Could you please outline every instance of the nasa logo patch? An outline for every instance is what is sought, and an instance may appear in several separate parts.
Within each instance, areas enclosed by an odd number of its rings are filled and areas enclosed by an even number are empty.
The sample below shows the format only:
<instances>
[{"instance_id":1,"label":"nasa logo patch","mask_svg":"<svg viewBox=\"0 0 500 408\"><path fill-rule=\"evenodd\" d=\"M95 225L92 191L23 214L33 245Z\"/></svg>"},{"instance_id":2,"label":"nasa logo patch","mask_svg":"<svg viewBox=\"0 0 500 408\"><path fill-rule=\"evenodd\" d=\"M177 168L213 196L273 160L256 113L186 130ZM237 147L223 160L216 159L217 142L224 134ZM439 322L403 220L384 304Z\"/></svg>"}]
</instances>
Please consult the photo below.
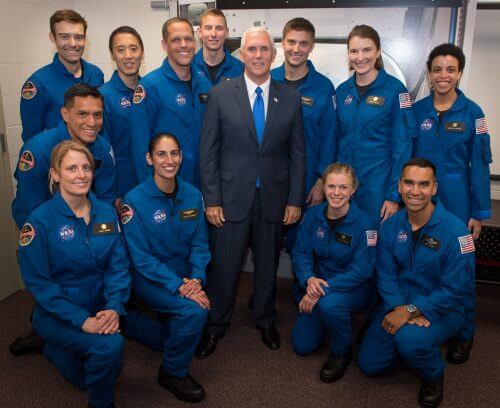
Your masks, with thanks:
<instances>
[{"instance_id":1,"label":"nasa logo patch","mask_svg":"<svg viewBox=\"0 0 500 408\"><path fill-rule=\"evenodd\" d=\"M187 99L186 101L186 97L182 94L177 94L176 97L176 103L178 106L182 106L186 105Z\"/></svg>"},{"instance_id":2,"label":"nasa logo patch","mask_svg":"<svg viewBox=\"0 0 500 408\"><path fill-rule=\"evenodd\" d=\"M344 103L345 107L346 106L351 104L353 100L352 94L351 96L350 94L345 98Z\"/></svg>"},{"instance_id":3,"label":"nasa logo patch","mask_svg":"<svg viewBox=\"0 0 500 408\"><path fill-rule=\"evenodd\" d=\"M27 223L25 223L21 229L20 234L19 241L19 245L24 247L25 246L29 245L33 240L36 234L36 232L34 228L31 224Z\"/></svg>"},{"instance_id":4,"label":"nasa logo patch","mask_svg":"<svg viewBox=\"0 0 500 408\"><path fill-rule=\"evenodd\" d=\"M25 172L29 171L30 170L35 167L35 159L32 153L28 150L27 150L22 153L22 154L19 160L18 167L20 171Z\"/></svg>"},{"instance_id":5,"label":"nasa logo patch","mask_svg":"<svg viewBox=\"0 0 500 408\"><path fill-rule=\"evenodd\" d=\"M316 238L320 239L324 239L325 237L325 230L323 228L319 227L318 228L316 232Z\"/></svg>"},{"instance_id":6,"label":"nasa logo patch","mask_svg":"<svg viewBox=\"0 0 500 408\"><path fill-rule=\"evenodd\" d=\"M65 224L59 228L59 235L60 239L64 242L69 241L74 239L75 235L74 226L72 225Z\"/></svg>"},{"instance_id":7,"label":"nasa logo patch","mask_svg":"<svg viewBox=\"0 0 500 408\"><path fill-rule=\"evenodd\" d=\"M153 214L153 220L155 224L162 224L166 222L166 210L164 209L157 209Z\"/></svg>"},{"instance_id":8,"label":"nasa logo patch","mask_svg":"<svg viewBox=\"0 0 500 408\"><path fill-rule=\"evenodd\" d=\"M399 232L397 238L398 242L402 243L407 241L408 235L406 231L402 230L400 231Z\"/></svg>"},{"instance_id":9,"label":"nasa logo patch","mask_svg":"<svg viewBox=\"0 0 500 408\"><path fill-rule=\"evenodd\" d=\"M32 99L37 93L37 89L33 82L29 80L23 85L22 92L22 98L28 100Z\"/></svg>"},{"instance_id":10,"label":"nasa logo patch","mask_svg":"<svg viewBox=\"0 0 500 408\"><path fill-rule=\"evenodd\" d=\"M136 86L133 97L133 102L134 104L138 104L142 102L145 98L146 96L146 92L143 86L139 84L139 85Z\"/></svg>"},{"instance_id":11,"label":"nasa logo patch","mask_svg":"<svg viewBox=\"0 0 500 408\"><path fill-rule=\"evenodd\" d=\"M129 96L125 96L120 99L120 105L122 109L126 109L130 107L131 105L131 100Z\"/></svg>"},{"instance_id":12,"label":"nasa logo patch","mask_svg":"<svg viewBox=\"0 0 500 408\"><path fill-rule=\"evenodd\" d=\"M426 119L421 123L420 127L422 131L428 131L432 128L434 121L431 119Z\"/></svg>"}]
</instances>

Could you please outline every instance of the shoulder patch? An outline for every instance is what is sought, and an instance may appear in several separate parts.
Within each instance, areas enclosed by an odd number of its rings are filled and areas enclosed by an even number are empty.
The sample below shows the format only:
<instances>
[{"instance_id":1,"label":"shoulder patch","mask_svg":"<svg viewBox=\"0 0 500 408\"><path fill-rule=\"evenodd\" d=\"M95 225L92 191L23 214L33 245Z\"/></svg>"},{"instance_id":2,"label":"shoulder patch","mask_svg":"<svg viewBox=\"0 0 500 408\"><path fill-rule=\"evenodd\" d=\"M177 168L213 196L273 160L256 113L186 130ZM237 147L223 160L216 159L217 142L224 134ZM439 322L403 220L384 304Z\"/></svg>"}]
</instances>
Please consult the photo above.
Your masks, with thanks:
<instances>
[{"instance_id":1,"label":"shoulder patch","mask_svg":"<svg viewBox=\"0 0 500 408\"><path fill-rule=\"evenodd\" d=\"M116 162L114 152L112 147L111 146L109 153L112 159L114 165L116 165Z\"/></svg>"},{"instance_id":2,"label":"shoulder patch","mask_svg":"<svg viewBox=\"0 0 500 408\"><path fill-rule=\"evenodd\" d=\"M366 232L367 242L367 246L376 246L377 243L378 233L376 230L367 230Z\"/></svg>"},{"instance_id":3,"label":"shoulder patch","mask_svg":"<svg viewBox=\"0 0 500 408\"><path fill-rule=\"evenodd\" d=\"M20 171L25 172L29 171L30 170L35 167L35 160L34 156L31 151L27 150L22 153L22 154L19 160L18 167Z\"/></svg>"},{"instance_id":4,"label":"shoulder patch","mask_svg":"<svg viewBox=\"0 0 500 408\"><path fill-rule=\"evenodd\" d=\"M412 106L412 102L409 93L400 93L399 96L399 102L400 108L411 108Z\"/></svg>"},{"instance_id":5,"label":"shoulder patch","mask_svg":"<svg viewBox=\"0 0 500 408\"><path fill-rule=\"evenodd\" d=\"M458 239L460 246L460 250L462 254L471 253L471 252L475 252L475 247L473 239L471 235L472 234L470 234L463 236L458 238Z\"/></svg>"},{"instance_id":6,"label":"shoulder patch","mask_svg":"<svg viewBox=\"0 0 500 408\"><path fill-rule=\"evenodd\" d=\"M124 225L128 223L133 217L134 216L134 212L132 208L129 205L125 204L121 206L121 213L120 215L122 224Z\"/></svg>"},{"instance_id":7,"label":"shoulder patch","mask_svg":"<svg viewBox=\"0 0 500 408\"><path fill-rule=\"evenodd\" d=\"M146 96L146 92L143 86L143 85L140 84L136 86L133 97L133 102L134 104L138 104L142 102L145 98Z\"/></svg>"},{"instance_id":8,"label":"shoulder patch","mask_svg":"<svg viewBox=\"0 0 500 408\"><path fill-rule=\"evenodd\" d=\"M33 82L29 80L24 83L21 93L22 97L22 98L28 100L33 98L37 93L37 89Z\"/></svg>"},{"instance_id":9,"label":"shoulder patch","mask_svg":"<svg viewBox=\"0 0 500 408\"><path fill-rule=\"evenodd\" d=\"M484 117L482 118L476 119L475 124L476 134L483 134L488 133L488 130L486 121Z\"/></svg>"},{"instance_id":10,"label":"shoulder patch","mask_svg":"<svg viewBox=\"0 0 500 408\"><path fill-rule=\"evenodd\" d=\"M35 228L30 224L29 223L25 223L21 229L20 234L19 241L19 245L22 246L28 246L33 240L36 234Z\"/></svg>"}]
</instances>

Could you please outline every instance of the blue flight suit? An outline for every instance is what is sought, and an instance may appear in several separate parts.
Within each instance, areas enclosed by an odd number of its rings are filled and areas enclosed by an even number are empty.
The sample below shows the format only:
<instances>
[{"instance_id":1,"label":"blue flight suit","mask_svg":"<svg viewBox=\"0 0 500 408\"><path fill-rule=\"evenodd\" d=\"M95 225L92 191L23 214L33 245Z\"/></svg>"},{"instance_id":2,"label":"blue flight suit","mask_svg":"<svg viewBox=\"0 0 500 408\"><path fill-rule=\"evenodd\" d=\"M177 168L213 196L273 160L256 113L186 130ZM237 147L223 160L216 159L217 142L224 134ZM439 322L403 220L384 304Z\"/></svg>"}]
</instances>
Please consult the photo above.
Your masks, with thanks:
<instances>
[{"instance_id":1,"label":"blue flight suit","mask_svg":"<svg viewBox=\"0 0 500 408\"><path fill-rule=\"evenodd\" d=\"M81 59L82 73L81 78L75 78L60 61L57 52L53 58L53 62L41 68L35 72L27 79L22 88L20 109L22 125L22 141L26 143L29 139L45 130L57 127L62 118L60 112L64 102L64 93L72 86L78 83L85 83L96 88L104 83L104 77L102 71L96 66Z\"/></svg>"},{"instance_id":2,"label":"blue flight suit","mask_svg":"<svg viewBox=\"0 0 500 408\"><path fill-rule=\"evenodd\" d=\"M220 67L216 75L215 82L212 84L215 85L224 80L230 79L238 77L242 75L244 70L244 64L239 60L231 55L230 51L224 46L225 58L223 63ZM211 81L207 66L206 65L203 58L203 49L201 48L195 55L193 61L194 68L195 68L198 75L206 77L210 81Z\"/></svg>"},{"instance_id":3,"label":"blue flight suit","mask_svg":"<svg viewBox=\"0 0 500 408\"><path fill-rule=\"evenodd\" d=\"M88 194L91 205L89 225L75 215L58 192L49 200L35 210L21 229L19 255L22 276L27 288L37 301L32 321L34 329L44 341L44 354L61 372L65 378L81 389L86 388L92 407L109 407L113 402L113 389L122 366L123 339L120 334L104 335L86 333L81 328L86 319L103 310L114 310L120 315L125 314L124 305L130 295L129 261L114 208L97 200L93 193Z\"/></svg>"},{"instance_id":4,"label":"blue flight suit","mask_svg":"<svg viewBox=\"0 0 500 408\"><path fill-rule=\"evenodd\" d=\"M131 141L128 118L133 98L134 90L129 88L122 80L115 69L115 71L110 80L98 89L104 98L104 122L103 127L104 131L103 135L112 146L115 155L117 176L118 196L122 197L138 183L132 160Z\"/></svg>"},{"instance_id":5,"label":"blue flight suit","mask_svg":"<svg viewBox=\"0 0 500 408\"><path fill-rule=\"evenodd\" d=\"M20 229L32 211L43 203L50 199L51 195L48 186L48 178L50 166L50 158L53 148L62 141L71 139L65 122L61 121L57 128L46 130L25 143L21 149L19 156L18 165L13 176L17 182L16 196L12 204L12 215ZM112 205L117 197L116 184L116 172L112 148L104 138L98 135L95 142L86 146L94 156L95 166L92 189L98 199Z\"/></svg>"},{"instance_id":6,"label":"blue flight suit","mask_svg":"<svg viewBox=\"0 0 500 408\"><path fill-rule=\"evenodd\" d=\"M174 199L167 197L157 186L151 175L146 180L127 194L123 202L121 217L125 239L134 265L133 288L137 296L153 309L169 316L164 322L159 323L138 312L131 312L127 319L126 334L152 348L163 352L162 367L170 374L181 378L189 375L189 367L208 315L208 311L203 309L192 300L180 296L178 289L183 283L183 278L200 279L205 285L205 269L210 259L207 228L201 194L197 189L177 177L178 190Z\"/></svg>"},{"instance_id":7,"label":"blue flight suit","mask_svg":"<svg viewBox=\"0 0 500 408\"><path fill-rule=\"evenodd\" d=\"M198 163L199 149L199 141L204 112L208 98L208 91L212 85L206 77L197 75L191 66L192 92L184 81L180 80L166 58L161 67L153 71L140 80L133 97L133 105L129 116L132 139L131 143L135 168L139 182L144 181L152 172L151 167L147 164L145 156L151 138L161 132L172 133L179 140L182 151L183 159L179 174L184 180L195 186L199 185L199 167Z\"/></svg>"},{"instance_id":8,"label":"blue flight suit","mask_svg":"<svg viewBox=\"0 0 500 408\"><path fill-rule=\"evenodd\" d=\"M480 221L491 217L490 174L489 165L492 161L490 138L486 125L484 114L479 106L465 96L463 92L457 89L458 97L450 109L445 113L441 124L434 108L432 94L416 103L414 108L418 129L418 135L414 145L414 156L428 159L436 166L438 186L438 191L437 195L447 210L459 218L467 225L471 217ZM459 335L462 339L467 340L471 339L475 331L474 323L475 295L474 291L469 294L467 300L465 326Z\"/></svg>"},{"instance_id":9,"label":"blue flight suit","mask_svg":"<svg viewBox=\"0 0 500 408\"><path fill-rule=\"evenodd\" d=\"M354 168L360 183L354 197L360 208L370 215L378 217L384 201L399 202L398 181L403 166L411 157L413 139L416 135L415 120L408 91L400 81L381 68L376 79L360 100L356 84L355 74L337 88L337 112L340 124L336 154L336 161L347 163Z\"/></svg>"},{"instance_id":10,"label":"blue flight suit","mask_svg":"<svg viewBox=\"0 0 500 408\"><path fill-rule=\"evenodd\" d=\"M445 365L440 352L440 345L455 334L463 325L465 310L464 304L467 291L474 287L475 260L473 240L465 225L438 201L429 222L420 231L418 242L413 242L412 231L405 208L381 224L377 246L377 288L384 302L375 309L374 319L368 328L360 347L358 362L361 369L368 375L381 374L389 369L398 355L422 377L428 381L434 381L443 376ZM428 328L405 324L393 335L383 330L381 323L386 314L398 306L413 303L430 323Z\"/></svg>"},{"instance_id":11,"label":"blue flight suit","mask_svg":"<svg viewBox=\"0 0 500 408\"><path fill-rule=\"evenodd\" d=\"M328 281L328 287L324 286L325 295L320 298L311 313L301 313L298 317L292 333L292 344L296 353L303 355L313 352L320 344L327 331L331 340L330 349L332 353L343 356L350 352L352 340L351 313L364 308L368 305L373 286L372 280L376 255L377 221L359 209L352 200L345 219L332 230L325 216L327 202L309 208L300 226L297 241L292 253L295 271L304 296L308 278L317 277Z\"/></svg>"}]
</instances>

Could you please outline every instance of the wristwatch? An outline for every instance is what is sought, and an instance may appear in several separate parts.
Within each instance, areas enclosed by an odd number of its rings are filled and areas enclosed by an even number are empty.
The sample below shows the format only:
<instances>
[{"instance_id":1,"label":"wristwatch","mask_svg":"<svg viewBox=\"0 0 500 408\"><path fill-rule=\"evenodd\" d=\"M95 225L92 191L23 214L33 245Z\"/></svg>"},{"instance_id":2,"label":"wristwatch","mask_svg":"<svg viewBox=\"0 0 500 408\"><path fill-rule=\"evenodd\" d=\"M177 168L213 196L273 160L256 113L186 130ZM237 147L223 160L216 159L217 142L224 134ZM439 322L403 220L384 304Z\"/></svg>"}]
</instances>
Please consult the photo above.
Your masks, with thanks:
<instances>
[{"instance_id":1,"label":"wristwatch","mask_svg":"<svg viewBox=\"0 0 500 408\"><path fill-rule=\"evenodd\" d=\"M413 316L418 312L418 308L413 304L406 304L405 306L405 310L411 314Z\"/></svg>"}]
</instances>

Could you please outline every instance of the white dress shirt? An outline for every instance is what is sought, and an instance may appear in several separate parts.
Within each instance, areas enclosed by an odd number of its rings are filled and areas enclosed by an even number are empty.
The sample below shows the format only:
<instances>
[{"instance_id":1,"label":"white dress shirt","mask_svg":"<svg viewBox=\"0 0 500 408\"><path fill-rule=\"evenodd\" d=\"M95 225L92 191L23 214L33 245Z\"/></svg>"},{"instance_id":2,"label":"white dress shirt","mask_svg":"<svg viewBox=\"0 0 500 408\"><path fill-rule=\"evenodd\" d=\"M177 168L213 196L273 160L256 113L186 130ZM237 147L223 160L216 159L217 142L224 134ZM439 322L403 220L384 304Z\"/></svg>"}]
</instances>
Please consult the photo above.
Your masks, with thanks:
<instances>
[{"instance_id":1,"label":"white dress shirt","mask_svg":"<svg viewBox=\"0 0 500 408\"><path fill-rule=\"evenodd\" d=\"M271 76L262 84L260 85L255 84L252 80L248 78L245 72L244 77L248 93L251 109L253 109L254 102L257 96L256 91L255 93L256 88L260 86L262 90L262 94L264 105L265 115L267 119L268 104Z\"/></svg>"}]
</instances>

